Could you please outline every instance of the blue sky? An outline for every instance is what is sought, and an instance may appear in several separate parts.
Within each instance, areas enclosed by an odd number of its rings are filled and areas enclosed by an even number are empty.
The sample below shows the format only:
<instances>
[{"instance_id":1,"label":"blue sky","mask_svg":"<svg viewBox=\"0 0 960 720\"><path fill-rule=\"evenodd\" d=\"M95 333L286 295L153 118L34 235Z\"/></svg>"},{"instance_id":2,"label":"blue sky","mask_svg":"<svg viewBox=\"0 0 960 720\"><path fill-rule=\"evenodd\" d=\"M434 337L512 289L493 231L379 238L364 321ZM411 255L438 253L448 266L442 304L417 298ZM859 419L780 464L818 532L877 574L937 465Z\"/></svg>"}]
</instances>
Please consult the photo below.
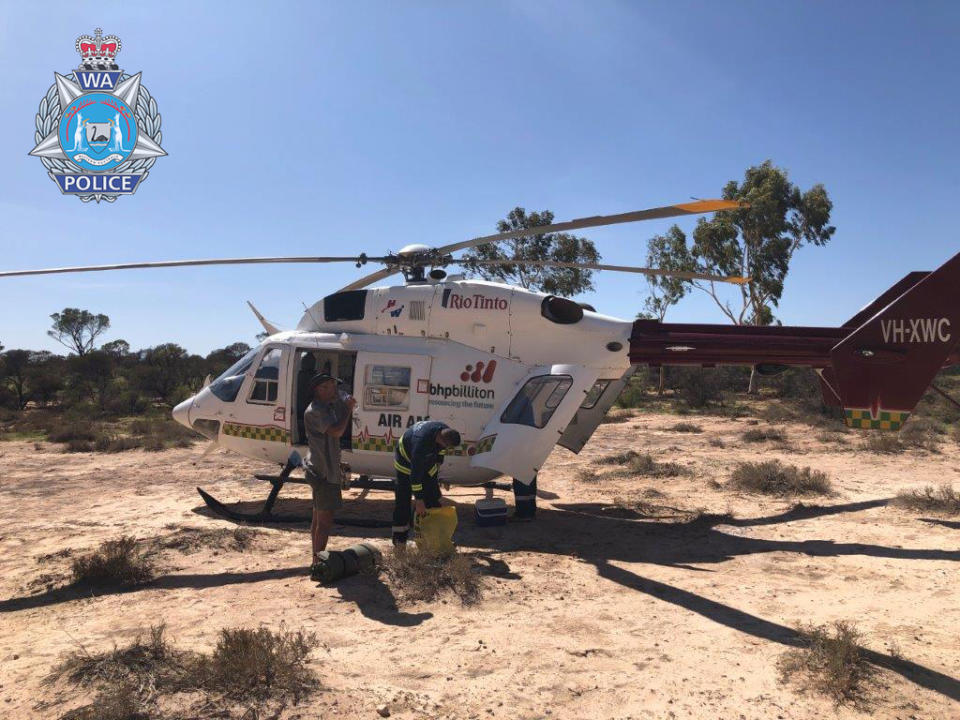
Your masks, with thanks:
<instances>
[{"instance_id":1,"label":"blue sky","mask_svg":"<svg viewBox=\"0 0 960 720\"><path fill-rule=\"evenodd\" d=\"M805 248L795 258L778 315L787 324L839 324L910 269L933 269L960 249L951 217L958 193L958 90L960 6L955 3L679 2L281 3L13 3L0 3L0 142L3 269L220 256L381 253L414 241L438 245L488 233L514 205L553 210L558 220L651 207L719 193L723 183L769 157L804 188L821 181L834 200L835 239L825 248ZM348 265L196 268L0 280L0 342L7 347L59 349L45 334L51 313L72 305L111 316L108 339L124 338L136 348L173 340L200 354L237 340L251 341L260 327L243 302L250 298L273 322L292 328L308 305L359 274ZM122 38L121 68L139 72L162 112L164 156L135 195L97 206L61 195L37 158L29 157L37 105L58 72L76 67L75 39L97 27ZM671 224L657 221L586 232L610 264L643 264L647 239ZM605 312L631 318L641 307L647 288L641 277L598 274L596 292L584 298ZM725 321L708 298L693 294L667 316L677 322Z\"/></svg>"}]
</instances>

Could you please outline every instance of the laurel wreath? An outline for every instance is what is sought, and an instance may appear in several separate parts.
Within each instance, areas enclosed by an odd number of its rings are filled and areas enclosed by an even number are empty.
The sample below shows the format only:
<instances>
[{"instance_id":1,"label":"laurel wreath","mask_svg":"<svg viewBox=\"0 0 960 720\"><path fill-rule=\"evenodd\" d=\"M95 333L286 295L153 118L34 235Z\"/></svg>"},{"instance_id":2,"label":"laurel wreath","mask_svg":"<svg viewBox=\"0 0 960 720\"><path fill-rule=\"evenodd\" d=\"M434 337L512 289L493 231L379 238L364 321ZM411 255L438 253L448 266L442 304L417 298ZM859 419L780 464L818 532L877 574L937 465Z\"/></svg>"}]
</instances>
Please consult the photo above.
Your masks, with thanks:
<instances>
[{"instance_id":1,"label":"laurel wreath","mask_svg":"<svg viewBox=\"0 0 960 720\"><path fill-rule=\"evenodd\" d=\"M139 132L147 134L158 144L162 142L161 118L156 101L141 83L138 95L136 108L134 110ZM62 114L56 84L53 84L40 102L36 120L35 142L39 143L57 128ZM56 158L42 157L41 161L50 173L68 173L75 174L83 172L81 167L69 160L61 160ZM154 164L157 158L141 158L136 160L126 160L115 168L114 173L146 173ZM103 199L113 203L119 195L99 193L77 196L85 203L97 199ZM130 75L125 73L121 76L120 81L128 79Z\"/></svg>"}]
</instances>

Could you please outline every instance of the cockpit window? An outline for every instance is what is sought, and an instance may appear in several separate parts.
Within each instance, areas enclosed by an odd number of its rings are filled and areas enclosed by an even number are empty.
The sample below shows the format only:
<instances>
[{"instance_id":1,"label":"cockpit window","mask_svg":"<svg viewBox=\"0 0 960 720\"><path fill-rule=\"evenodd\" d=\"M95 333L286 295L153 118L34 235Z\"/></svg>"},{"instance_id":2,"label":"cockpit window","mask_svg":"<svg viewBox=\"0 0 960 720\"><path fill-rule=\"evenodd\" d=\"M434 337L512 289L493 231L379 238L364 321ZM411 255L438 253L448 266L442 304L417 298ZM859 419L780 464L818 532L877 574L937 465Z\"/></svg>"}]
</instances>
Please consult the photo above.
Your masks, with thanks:
<instances>
[{"instance_id":1,"label":"cockpit window","mask_svg":"<svg viewBox=\"0 0 960 720\"><path fill-rule=\"evenodd\" d=\"M502 423L526 425L542 429L549 421L572 384L572 378L567 375L546 375L532 378L528 380L507 407L500 419Z\"/></svg>"},{"instance_id":2,"label":"cockpit window","mask_svg":"<svg viewBox=\"0 0 960 720\"><path fill-rule=\"evenodd\" d=\"M233 402L236 398L244 379L246 371L250 368L260 348L254 348L229 368L210 385L211 392L223 402Z\"/></svg>"},{"instance_id":3,"label":"cockpit window","mask_svg":"<svg viewBox=\"0 0 960 720\"><path fill-rule=\"evenodd\" d=\"M255 374L254 384L248 402L272 404L277 402L279 382L279 371L282 352L280 348L272 348L265 353Z\"/></svg>"}]
</instances>

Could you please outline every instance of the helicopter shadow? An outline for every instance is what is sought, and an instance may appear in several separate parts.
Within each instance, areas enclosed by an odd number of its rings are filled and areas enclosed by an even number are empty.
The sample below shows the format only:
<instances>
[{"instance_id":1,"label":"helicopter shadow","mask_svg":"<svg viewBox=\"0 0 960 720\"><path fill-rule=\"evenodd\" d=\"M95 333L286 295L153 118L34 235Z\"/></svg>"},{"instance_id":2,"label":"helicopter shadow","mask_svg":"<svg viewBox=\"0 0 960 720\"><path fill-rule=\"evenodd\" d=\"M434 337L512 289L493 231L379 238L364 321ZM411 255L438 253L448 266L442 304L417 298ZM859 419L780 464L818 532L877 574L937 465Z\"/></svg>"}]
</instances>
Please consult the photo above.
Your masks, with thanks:
<instances>
[{"instance_id":1,"label":"helicopter shadow","mask_svg":"<svg viewBox=\"0 0 960 720\"><path fill-rule=\"evenodd\" d=\"M623 567L619 563L656 564L699 572L711 571L698 565L720 564L739 556L773 552L793 552L821 558L858 555L905 560L937 560L960 561L960 551L896 548L864 543L839 543L828 540L796 541L763 540L726 533L720 527L757 527L833 515L858 512L888 505L888 499L823 506L796 506L776 515L739 519L724 515L700 515L686 521L662 522L664 511L675 515L673 508L652 507L649 513L628 510L630 517L609 517L609 506L598 503L572 503L538 511L536 523L515 524L496 536L468 524L459 527L457 538L459 546L482 546L504 552L522 551L573 555L595 566L600 577L684 609L742 633L790 647L803 647L803 639L794 629L672 585L660 582ZM874 665L895 672L911 682L955 700L960 700L960 680L908 660L860 647L863 656Z\"/></svg>"}]
</instances>

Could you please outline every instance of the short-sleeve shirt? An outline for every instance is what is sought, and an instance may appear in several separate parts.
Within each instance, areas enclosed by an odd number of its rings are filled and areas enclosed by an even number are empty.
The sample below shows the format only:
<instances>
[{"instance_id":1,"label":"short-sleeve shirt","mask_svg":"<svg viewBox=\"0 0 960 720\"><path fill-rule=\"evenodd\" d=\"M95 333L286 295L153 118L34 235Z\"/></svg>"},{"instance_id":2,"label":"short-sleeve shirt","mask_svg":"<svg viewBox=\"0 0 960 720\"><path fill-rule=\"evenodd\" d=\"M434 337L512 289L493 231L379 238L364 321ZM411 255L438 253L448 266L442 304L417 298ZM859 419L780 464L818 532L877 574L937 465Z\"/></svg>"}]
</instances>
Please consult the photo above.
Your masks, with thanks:
<instances>
[{"instance_id":1,"label":"short-sleeve shirt","mask_svg":"<svg viewBox=\"0 0 960 720\"><path fill-rule=\"evenodd\" d=\"M331 483L340 484L340 439L325 433L328 428L339 423L347 415L347 408L341 397L327 403L320 403L314 400L304 413L304 422L308 443L308 453L304 462L308 477L312 475L316 478Z\"/></svg>"}]
</instances>

